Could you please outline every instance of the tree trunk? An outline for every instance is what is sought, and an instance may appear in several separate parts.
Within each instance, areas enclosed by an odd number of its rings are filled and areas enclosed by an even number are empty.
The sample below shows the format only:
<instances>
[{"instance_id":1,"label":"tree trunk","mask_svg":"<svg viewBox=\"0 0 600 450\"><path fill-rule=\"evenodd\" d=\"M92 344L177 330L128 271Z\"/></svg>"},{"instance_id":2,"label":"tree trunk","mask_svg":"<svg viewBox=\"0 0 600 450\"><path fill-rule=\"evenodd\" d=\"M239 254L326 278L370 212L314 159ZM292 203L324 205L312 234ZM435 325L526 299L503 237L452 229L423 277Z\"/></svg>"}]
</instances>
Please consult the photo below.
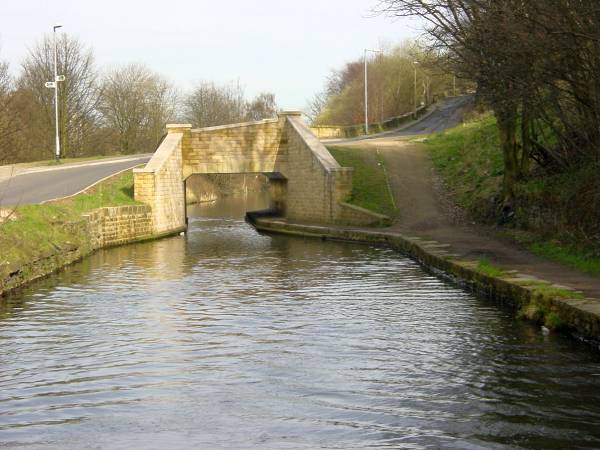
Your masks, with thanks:
<instances>
[{"instance_id":1,"label":"tree trunk","mask_svg":"<svg viewBox=\"0 0 600 450\"><path fill-rule=\"evenodd\" d=\"M496 110L495 113L497 119L500 139L504 162L504 173L502 195L502 208L504 212L512 211L515 192L515 184L518 179L520 171L518 155L518 146L516 138L517 126L517 117L516 110Z\"/></svg>"},{"instance_id":2,"label":"tree trunk","mask_svg":"<svg viewBox=\"0 0 600 450\"><path fill-rule=\"evenodd\" d=\"M532 134L531 136L532 123L532 119L529 104L524 100L522 104L521 125L521 138L522 142L521 147L521 152L519 164L519 172L518 176L522 179L525 178L529 170L531 152Z\"/></svg>"}]
</instances>

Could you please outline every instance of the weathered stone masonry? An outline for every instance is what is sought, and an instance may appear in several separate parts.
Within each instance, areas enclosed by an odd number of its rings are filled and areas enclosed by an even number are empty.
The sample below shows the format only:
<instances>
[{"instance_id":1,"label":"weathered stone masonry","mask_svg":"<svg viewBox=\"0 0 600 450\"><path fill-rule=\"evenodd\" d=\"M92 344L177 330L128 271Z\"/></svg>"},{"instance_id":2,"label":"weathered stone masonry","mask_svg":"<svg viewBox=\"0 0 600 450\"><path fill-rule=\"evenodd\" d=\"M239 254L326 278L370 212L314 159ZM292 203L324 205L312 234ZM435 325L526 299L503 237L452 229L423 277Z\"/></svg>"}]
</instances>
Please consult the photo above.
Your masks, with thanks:
<instances>
[{"instance_id":1,"label":"weathered stone masonry","mask_svg":"<svg viewBox=\"0 0 600 450\"><path fill-rule=\"evenodd\" d=\"M87 221L91 247L94 250L101 248L124 244L152 236L153 232L152 219L152 211L150 207L146 205L130 205L132 206L109 207L98 209L82 216Z\"/></svg>"},{"instance_id":2,"label":"weathered stone masonry","mask_svg":"<svg viewBox=\"0 0 600 450\"><path fill-rule=\"evenodd\" d=\"M80 244L70 243L62 247L58 247L42 256L33 258L24 264L6 278L0 279L0 296L9 292L34 280L41 278L77 261L98 249L160 237L153 233L153 216L151 207L147 205L131 205L125 206L101 208L82 215L82 220L65 224L66 229L76 237L75 242L81 240Z\"/></svg>"},{"instance_id":3,"label":"weathered stone masonry","mask_svg":"<svg viewBox=\"0 0 600 450\"><path fill-rule=\"evenodd\" d=\"M254 173L277 174L272 180L279 180L277 204L284 204L285 217L293 221L339 224L368 225L381 222L385 217L345 203L350 199L352 188L352 169L341 167L303 121L300 113L280 113L277 119L200 129L192 129L190 125L169 125L167 136L145 169L135 169L135 199L152 207L153 233L164 233L185 229L185 180L193 174L242 173Z\"/></svg>"}]
</instances>

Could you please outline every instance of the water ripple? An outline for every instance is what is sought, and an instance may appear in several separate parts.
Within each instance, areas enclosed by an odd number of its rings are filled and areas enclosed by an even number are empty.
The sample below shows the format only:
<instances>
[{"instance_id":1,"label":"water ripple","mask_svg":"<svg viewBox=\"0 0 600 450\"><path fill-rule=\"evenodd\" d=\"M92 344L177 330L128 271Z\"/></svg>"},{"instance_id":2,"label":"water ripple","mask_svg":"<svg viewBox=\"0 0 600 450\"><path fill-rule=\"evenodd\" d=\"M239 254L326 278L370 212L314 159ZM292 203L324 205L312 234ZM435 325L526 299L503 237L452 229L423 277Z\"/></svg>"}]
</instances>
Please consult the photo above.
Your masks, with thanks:
<instances>
[{"instance_id":1,"label":"water ripple","mask_svg":"<svg viewBox=\"0 0 600 450\"><path fill-rule=\"evenodd\" d=\"M544 336L536 328L513 320L510 313L425 273L418 265L388 249L258 234L239 218L193 220L188 236L106 250L8 301L0 310L0 448L391 448L599 448L600 440L600 376L600 357L559 336Z\"/></svg>"}]
</instances>

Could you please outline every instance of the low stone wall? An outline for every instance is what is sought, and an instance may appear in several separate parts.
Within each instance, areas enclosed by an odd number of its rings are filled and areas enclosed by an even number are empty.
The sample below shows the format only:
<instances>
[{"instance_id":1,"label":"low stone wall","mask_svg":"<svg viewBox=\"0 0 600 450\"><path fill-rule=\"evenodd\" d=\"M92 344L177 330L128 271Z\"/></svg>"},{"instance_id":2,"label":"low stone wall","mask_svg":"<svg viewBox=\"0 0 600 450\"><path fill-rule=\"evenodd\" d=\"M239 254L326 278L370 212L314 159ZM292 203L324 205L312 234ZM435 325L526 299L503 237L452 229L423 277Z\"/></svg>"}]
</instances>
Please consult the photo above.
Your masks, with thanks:
<instances>
[{"instance_id":1,"label":"low stone wall","mask_svg":"<svg viewBox=\"0 0 600 450\"><path fill-rule=\"evenodd\" d=\"M573 298L556 298L537 289L542 281L523 274L508 272L502 277L488 275L479 271L477 261L462 260L445 250L445 245L435 241L429 241L419 238L406 236L396 232L299 224L271 218L257 218L253 223L259 231L329 239L382 244L395 249L407 255L428 269L461 285L489 297L509 304L521 310L531 305L541 305L549 312L556 314L565 325L565 329L577 338L600 348L600 299L580 298L573 292Z\"/></svg>"},{"instance_id":2,"label":"low stone wall","mask_svg":"<svg viewBox=\"0 0 600 450\"><path fill-rule=\"evenodd\" d=\"M120 245L146 238L151 238L153 233L152 220L152 211L149 205L134 205L130 206L110 207L98 209L82 216L88 222L88 232L90 236L90 242L93 250L105 247Z\"/></svg>"},{"instance_id":3,"label":"low stone wall","mask_svg":"<svg viewBox=\"0 0 600 450\"><path fill-rule=\"evenodd\" d=\"M385 215L375 213L371 211L342 201L339 205L340 212L339 213L339 222L342 224L352 224L356 226L390 226L392 222L391 218Z\"/></svg>"},{"instance_id":4,"label":"low stone wall","mask_svg":"<svg viewBox=\"0 0 600 450\"><path fill-rule=\"evenodd\" d=\"M0 296L5 294L37 279L42 278L89 255L96 250L109 247L146 240L159 238L173 233L157 234L153 232L153 214L149 205L131 205L125 206L101 208L82 215L81 221L57 225L57 227L63 227L74 236L73 242L57 247L45 255L37 257L27 262L11 273L4 279L0 279Z\"/></svg>"}]
</instances>

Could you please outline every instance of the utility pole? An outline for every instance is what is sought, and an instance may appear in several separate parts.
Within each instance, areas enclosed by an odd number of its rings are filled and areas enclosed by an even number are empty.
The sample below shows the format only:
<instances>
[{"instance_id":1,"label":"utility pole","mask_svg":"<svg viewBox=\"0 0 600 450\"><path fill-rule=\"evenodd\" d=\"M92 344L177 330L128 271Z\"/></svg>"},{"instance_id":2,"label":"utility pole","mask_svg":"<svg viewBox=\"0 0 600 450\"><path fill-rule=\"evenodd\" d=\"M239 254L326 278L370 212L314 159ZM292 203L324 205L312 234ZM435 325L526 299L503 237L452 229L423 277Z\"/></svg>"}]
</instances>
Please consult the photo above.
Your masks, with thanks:
<instances>
[{"instance_id":1,"label":"utility pole","mask_svg":"<svg viewBox=\"0 0 600 450\"><path fill-rule=\"evenodd\" d=\"M383 53L382 51L376 50L364 49L364 98L365 120L365 134L368 135L369 133L368 105L368 65L367 56L368 52L379 53Z\"/></svg>"},{"instance_id":2,"label":"utility pole","mask_svg":"<svg viewBox=\"0 0 600 450\"><path fill-rule=\"evenodd\" d=\"M414 115L416 119L417 113L417 67L419 64L418 60L413 62L414 68Z\"/></svg>"},{"instance_id":3,"label":"utility pole","mask_svg":"<svg viewBox=\"0 0 600 450\"><path fill-rule=\"evenodd\" d=\"M62 75L58 76L57 65L57 42L56 33L57 29L62 28L62 24L55 24L53 27L54 58L54 80L50 82L46 82L45 85L48 88L54 89L55 93L54 95L55 111L55 122L56 138L55 159L58 163L61 154L60 149L59 122L58 90L58 83L64 81L65 77Z\"/></svg>"}]
</instances>

